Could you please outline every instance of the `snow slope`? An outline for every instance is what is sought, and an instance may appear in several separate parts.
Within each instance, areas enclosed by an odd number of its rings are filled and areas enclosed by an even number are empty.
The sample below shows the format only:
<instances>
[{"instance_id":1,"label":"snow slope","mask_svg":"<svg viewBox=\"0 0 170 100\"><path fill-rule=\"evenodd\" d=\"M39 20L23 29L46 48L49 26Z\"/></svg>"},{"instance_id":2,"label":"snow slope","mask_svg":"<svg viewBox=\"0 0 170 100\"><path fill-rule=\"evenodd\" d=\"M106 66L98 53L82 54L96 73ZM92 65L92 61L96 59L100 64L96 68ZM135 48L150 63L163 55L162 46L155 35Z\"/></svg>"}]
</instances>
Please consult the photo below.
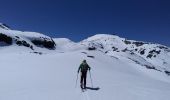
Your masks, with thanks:
<instances>
[{"instance_id":1,"label":"snow slope","mask_svg":"<svg viewBox=\"0 0 170 100\"><path fill-rule=\"evenodd\" d=\"M170 78L169 74L170 68L170 48L163 45L129 40L119 37L115 35L99 34L88 38L80 42L76 43L68 39L64 38L55 38L53 39L47 36L40 33L32 32L24 32L8 29L0 28L0 62L1 60L0 69L0 100L169 100L170 96ZM80 80L80 75L78 76L78 80L76 85L77 71L80 64L83 59L86 59L91 68L91 72L92 82L90 79L90 73L88 73L87 80L87 84L88 88L87 91L83 92L80 89L79 78Z\"/></svg>"},{"instance_id":2,"label":"snow slope","mask_svg":"<svg viewBox=\"0 0 170 100\"><path fill-rule=\"evenodd\" d=\"M151 70L134 68L133 64L128 64L114 58L107 56L100 52L91 52L84 50L82 51L71 52L65 53L59 53L53 52L53 53L38 55L40 54L30 53L25 51L25 53L17 53L13 52L6 54L0 53L1 57L0 58L1 63L0 70L0 100L62 100L125 100L123 99L130 100L169 100L170 96L170 81L169 76L156 72ZM83 59L87 59L87 61L92 68L91 72L93 88L88 74L87 86L95 90L88 89L82 93L79 87L79 79L76 88L76 78L77 70L79 65ZM163 76L158 79L158 78L151 77L155 72L157 76ZM94 58L90 58L82 52L86 52L87 54L96 57ZM147 71L151 71L148 74Z\"/></svg>"}]
</instances>

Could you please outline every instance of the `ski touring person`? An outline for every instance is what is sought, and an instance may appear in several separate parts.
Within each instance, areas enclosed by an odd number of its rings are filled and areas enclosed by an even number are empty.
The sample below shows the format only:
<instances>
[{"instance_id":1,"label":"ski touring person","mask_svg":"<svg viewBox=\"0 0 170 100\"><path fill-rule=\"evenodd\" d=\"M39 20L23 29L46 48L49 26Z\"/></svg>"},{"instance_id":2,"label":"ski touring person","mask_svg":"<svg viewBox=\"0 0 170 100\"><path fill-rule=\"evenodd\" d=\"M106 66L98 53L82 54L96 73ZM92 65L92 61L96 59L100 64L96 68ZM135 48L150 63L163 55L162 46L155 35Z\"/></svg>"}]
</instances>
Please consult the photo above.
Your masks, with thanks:
<instances>
[{"instance_id":1,"label":"ski touring person","mask_svg":"<svg viewBox=\"0 0 170 100\"><path fill-rule=\"evenodd\" d=\"M83 60L78 69L78 74L80 70L81 71L81 75L80 84L81 89L86 89L86 84L87 72L89 69L89 72L91 68L89 66L86 61L87 60Z\"/></svg>"}]
</instances>

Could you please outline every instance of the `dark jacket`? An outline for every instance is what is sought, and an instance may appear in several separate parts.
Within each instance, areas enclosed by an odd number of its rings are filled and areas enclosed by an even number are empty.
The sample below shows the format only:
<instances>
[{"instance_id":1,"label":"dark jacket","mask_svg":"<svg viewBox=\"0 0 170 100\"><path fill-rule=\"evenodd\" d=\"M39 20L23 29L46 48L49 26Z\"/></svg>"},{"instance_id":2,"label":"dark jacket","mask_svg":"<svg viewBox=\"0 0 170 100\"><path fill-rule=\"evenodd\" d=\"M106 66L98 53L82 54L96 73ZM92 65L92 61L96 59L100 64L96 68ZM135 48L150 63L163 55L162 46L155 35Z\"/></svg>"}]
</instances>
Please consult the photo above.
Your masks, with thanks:
<instances>
[{"instance_id":1,"label":"dark jacket","mask_svg":"<svg viewBox=\"0 0 170 100\"><path fill-rule=\"evenodd\" d=\"M81 63L78 69L78 74L81 69L81 72L86 72L91 69L88 64L83 62L84 63Z\"/></svg>"}]
</instances>

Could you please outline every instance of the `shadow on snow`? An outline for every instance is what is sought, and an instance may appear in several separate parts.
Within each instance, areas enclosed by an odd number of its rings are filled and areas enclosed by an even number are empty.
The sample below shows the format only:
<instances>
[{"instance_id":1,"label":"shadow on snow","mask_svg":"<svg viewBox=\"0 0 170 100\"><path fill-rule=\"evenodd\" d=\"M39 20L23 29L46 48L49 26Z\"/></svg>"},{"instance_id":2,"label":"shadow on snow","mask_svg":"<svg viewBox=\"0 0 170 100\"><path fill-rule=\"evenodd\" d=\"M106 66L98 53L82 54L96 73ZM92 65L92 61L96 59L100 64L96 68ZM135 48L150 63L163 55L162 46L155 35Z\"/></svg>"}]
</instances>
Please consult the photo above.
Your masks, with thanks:
<instances>
[{"instance_id":1,"label":"shadow on snow","mask_svg":"<svg viewBox=\"0 0 170 100\"><path fill-rule=\"evenodd\" d=\"M86 87L86 89L92 90L96 90L96 91L100 89L99 87Z\"/></svg>"}]
</instances>

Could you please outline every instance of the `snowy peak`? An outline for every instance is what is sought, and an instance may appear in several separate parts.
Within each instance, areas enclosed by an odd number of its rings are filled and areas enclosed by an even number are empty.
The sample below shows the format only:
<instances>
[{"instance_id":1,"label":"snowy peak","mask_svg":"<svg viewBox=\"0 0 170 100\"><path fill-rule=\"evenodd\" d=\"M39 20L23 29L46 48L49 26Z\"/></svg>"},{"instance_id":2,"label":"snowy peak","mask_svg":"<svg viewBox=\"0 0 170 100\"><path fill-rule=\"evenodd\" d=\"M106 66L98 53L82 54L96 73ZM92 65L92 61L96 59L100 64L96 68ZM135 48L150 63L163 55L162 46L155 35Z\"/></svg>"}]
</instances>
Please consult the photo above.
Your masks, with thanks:
<instances>
[{"instance_id":1,"label":"snowy peak","mask_svg":"<svg viewBox=\"0 0 170 100\"><path fill-rule=\"evenodd\" d=\"M112 51L113 47L115 49L116 47L118 52L118 50L120 51L126 49L130 51L140 51L142 48L146 50L147 49L156 49L155 51L159 50L168 51L169 47L167 47L163 45L150 43L148 42L138 41L132 40L128 40L124 38L118 37L120 36L105 34L98 34L93 36L92 36L80 42L80 43L85 45L89 47L89 46L93 47L97 49L101 49L106 50L111 49Z\"/></svg>"},{"instance_id":2,"label":"snowy peak","mask_svg":"<svg viewBox=\"0 0 170 100\"><path fill-rule=\"evenodd\" d=\"M63 38L54 38L52 39L58 43L63 44L72 43L74 41L69 40L71 39Z\"/></svg>"},{"instance_id":3,"label":"snowy peak","mask_svg":"<svg viewBox=\"0 0 170 100\"><path fill-rule=\"evenodd\" d=\"M88 41L92 41L104 39L114 39L121 38L119 36L107 34L97 34L95 35L90 37L85 40Z\"/></svg>"},{"instance_id":4,"label":"snowy peak","mask_svg":"<svg viewBox=\"0 0 170 100\"><path fill-rule=\"evenodd\" d=\"M1 23L0 24L0 29L10 30L10 27L5 24Z\"/></svg>"},{"instance_id":5,"label":"snowy peak","mask_svg":"<svg viewBox=\"0 0 170 100\"><path fill-rule=\"evenodd\" d=\"M132 40L128 40L115 35L100 34L87 38L79 43L85 46L87 50L92 51L97 51L95 50L102 52L106 55L122 60L127 60L124 62L128 61L143 67L146 67L147 69L151 69L162 72L167 73L165 74L170 75L170 58L169 54L170 52L170 48L159 44L156 44L139 41Z\"/></svg>"}]
</instances>

